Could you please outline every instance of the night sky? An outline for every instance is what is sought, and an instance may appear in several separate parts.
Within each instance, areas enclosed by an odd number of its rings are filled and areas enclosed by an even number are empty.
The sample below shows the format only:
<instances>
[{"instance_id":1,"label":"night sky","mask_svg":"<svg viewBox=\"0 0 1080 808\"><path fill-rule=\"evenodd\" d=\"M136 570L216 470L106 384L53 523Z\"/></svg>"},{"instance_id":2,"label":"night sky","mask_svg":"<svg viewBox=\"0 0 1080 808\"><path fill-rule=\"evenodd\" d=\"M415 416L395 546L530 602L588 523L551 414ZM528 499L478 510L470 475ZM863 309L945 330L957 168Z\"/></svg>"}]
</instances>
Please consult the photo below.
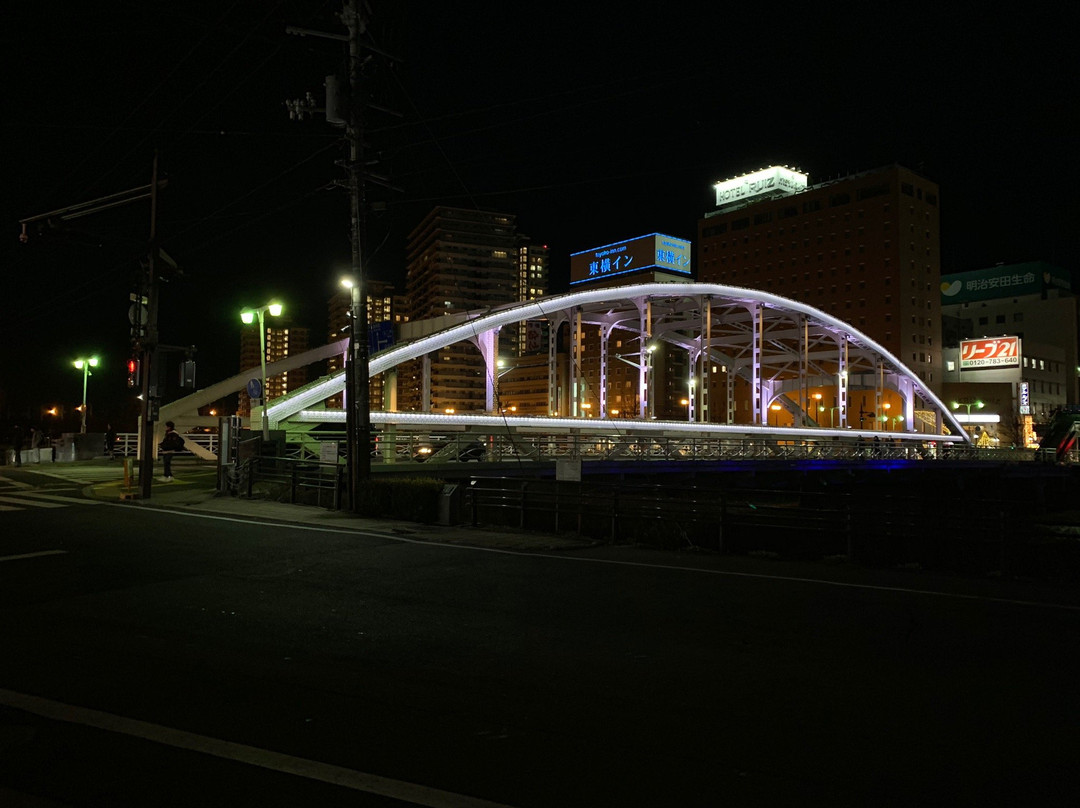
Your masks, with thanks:
<instances>
[{"instance_id":1,"label":"night sky","mask_svg":"<svg viewBox=\"0 0 1080 808\"><path fill-rule=\"evenodd\" d=\"M996 17L984 3L906 4L890 12L886 4L776 4L733 11L723 4L529 3L437 3L372 1L371 41L400 61L373 63L367 86L378 103L400 114L369 113L369 155L400 190L372 187L366 265L370 277L404 286L404 244L409 232L434 204L448 204L517 214L519 231L552 249L552 292L565 291L570 252L655 231L693 239L715 181L766 165L788 164L807 172L811 183L895 162L920 171L941 186L943 272L957 272L1005 262L1048 260L1073 270L1079 264L1075 103L1080 89L1073 41L1077 13L1040 12L1038 3ZM326 334L326 301L349 260L347 195L333 183L342 177L343 134L320 117L291 122L283 102L310 91L321 101L323 77L341 66L344 45L331 40L288 35L286 25L344 34L336 2L102 2L8 9L2 35L5 85L2 212L6 236L0 243L0 420L81 397L81 376L69 364L78 354L100 353L106 363L90 382L96 416L121 419L131 410L123 366L128 354L128 294L150 233L148 201L72 221L19 243L18 220L149 183L154 149L169 186L161 194L158 227L162 247L184 270L162 294L161 337L169 345L196 345L200 388L238 371L239 308L279 298L317 342Z\"/></svg>"}]
</instances>

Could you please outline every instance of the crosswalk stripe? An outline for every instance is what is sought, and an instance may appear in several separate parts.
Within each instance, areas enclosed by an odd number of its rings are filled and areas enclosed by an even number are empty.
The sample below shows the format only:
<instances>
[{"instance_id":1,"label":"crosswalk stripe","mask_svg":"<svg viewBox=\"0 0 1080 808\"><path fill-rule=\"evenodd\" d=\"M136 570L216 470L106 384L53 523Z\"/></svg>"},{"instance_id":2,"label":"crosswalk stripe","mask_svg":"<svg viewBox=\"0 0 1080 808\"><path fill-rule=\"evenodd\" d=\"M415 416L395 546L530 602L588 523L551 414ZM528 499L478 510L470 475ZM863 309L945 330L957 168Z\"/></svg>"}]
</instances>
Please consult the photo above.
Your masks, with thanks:
<instances>
[{"instance_id":1,"label":"crosswalk stripe","mask_svg":"<svg viewBox=\"0 0 1080 808\"><path fill-rule=\"evenodd\" d=\"M0 505L0 511L13 511L24 510L21 508L8 505Z\"/></svg>"},{"instance_id":2,"label":"crosswalk stripe","mask_svg":"<svg viewBox=\"0 0 1080 808\"><path fill-rule=\"evenodd\" d=\"M97 500L93 500L79 497L72 497L28 491L19 493L18 497L30 497L72 504L99 505L104 503Z\"/></svg>"},{"instance_id":3,"label":"crosswalk stripe","mask_svg":"<svg viewBox=\"0 0 1080 808\"><path fill-rule=\"evenodd\" d=\"M0 562L5 562L9 561L63 554L67 554L67 551L61 550L50 550L7 556L0 556Z\"/></svg>"},{"instance_id":4,"label":"crosswalk stripe","mask_svg":"<svg viewBox=\"0 0 1080 808\"><path fill-rule=\"evenodd\" d=\"M63 504L44 501L36 501L29 499L22 499L11 497L0 496L0 503L4 503L41 508L58 508L67 507Z\"/></svg>"}]
</instances>

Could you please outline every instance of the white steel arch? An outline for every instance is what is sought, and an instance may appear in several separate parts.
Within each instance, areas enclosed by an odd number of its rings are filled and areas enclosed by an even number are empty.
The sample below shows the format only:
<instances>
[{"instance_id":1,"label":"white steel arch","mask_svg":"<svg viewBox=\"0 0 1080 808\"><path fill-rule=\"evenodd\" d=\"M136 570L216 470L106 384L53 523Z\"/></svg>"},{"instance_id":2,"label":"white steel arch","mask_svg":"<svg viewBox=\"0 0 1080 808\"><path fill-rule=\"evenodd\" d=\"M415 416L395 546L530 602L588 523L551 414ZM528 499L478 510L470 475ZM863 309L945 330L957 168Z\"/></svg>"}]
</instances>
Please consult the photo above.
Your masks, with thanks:
<instances>
[{"instance_id":1,"label":"white steel arch","mask_svg":"<svg viewBox=\"0 0 1080 808\"><path fill-rule=\"evenodd\" d=\"M637 336L641 343L636 354L643 383L649 372L647 346L658 341L688 352L689 421L733 423L730 389L737 379L751 387L753 423L766 425L771 402L781 402L794 421L804 426L820 426L809 396L810 387L826 385L835 388L840 427L848 426L846 404L850 390L873 391L879 407L886 390L893 390L902 398L906 430L914 430L916 403L933 414L935 435L945 426L955 435L970 439L948 408L925 384L882 345L845 322L807 304L762 291L718 284L690 283L649 283L590 289L471 314L465 321L372 355L369 364L370 377L464 340L476 343L487 365L488 409L492 403L490 386L496 377L495 334L505 326L530 320L545 321L555 327L568 322L573 330L588 325L607 335L617 328ZM344 373L323 378L270 404L268 415L274 426L344 389ZM729 370L727 411L719 418L711 418L708 385L700 382L709 363L723 363ZM646 418L647 385L642 383L640 418ZM569 413L577 415L577 384L573 384ZM601 344L601 389L608 346ZM554 339L549 360L554 381Z\"/></svg>"}]
</instances>

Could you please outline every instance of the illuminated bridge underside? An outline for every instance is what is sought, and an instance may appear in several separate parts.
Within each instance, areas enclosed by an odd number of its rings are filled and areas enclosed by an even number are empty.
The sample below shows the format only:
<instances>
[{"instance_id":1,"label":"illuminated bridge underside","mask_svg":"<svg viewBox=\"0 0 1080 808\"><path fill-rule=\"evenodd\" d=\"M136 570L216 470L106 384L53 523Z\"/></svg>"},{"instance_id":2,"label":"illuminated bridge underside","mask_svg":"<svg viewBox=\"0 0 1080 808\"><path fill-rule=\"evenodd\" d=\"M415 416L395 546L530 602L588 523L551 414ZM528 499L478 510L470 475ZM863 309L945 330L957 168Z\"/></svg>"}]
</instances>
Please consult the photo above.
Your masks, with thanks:
<instances>
[{"instance_id":1,"label":"illuminated bridge underside","mask_svg":"<svg viewBox=\"0 0 1080 808\"><path fill-rule=\"evenodd\" d=\"M809 429L820 435L887 434L848 430L848 395L855 389L872 396L878 413L887 390L902 399L902 430L886 433L893 439L926 439L928 435L960 442L970 439L946 406L919 379L881 345L844 322L808 305L764 292L716 284L647 283L639 285L588 290L495 309L467 317L463 322L397 345L370 358L370 376L393 371L402 363L425 357L446 346L465 341L475 344L487 365L486 417L495 416L499 425L567 429L600 427L595 417L586 424L581 406L583 333L600 331L600 420L620 429L672 429L672 422L650 424L652 411L648 398L652 370L649 347L664 342L670 348L688 353L688 420L677 427L702 432L768 432L806 436ZM570 383L562 399L557 392L555 340L549 340L549 411L558 416L507 419L496 415L495 386L499 329L527 321L547 322L553 332L568 324L571 337ZM273 429L293 421L343 421L342 412L314 408L344 388L344 372L323 378L270 403L268 414ZM639 420L609 419L606 397L608 365L612 360L639 366ZM373 424L405 424L421 417L425 425L480 426L485 415L371 412ZM825 388L835 400L827 430L817 422L821 411L810 390ZM768 428L768 413L775 402L788 411L793 428ZM698 384L715 365L726 369L726 394L718 396L715 385ZM749 385L749 415L735 411L735 384ZM615 331L626 346L617 357L608 351L608 338ZM709 402L710 391L721 400L716 407Z\"/></svg>"}]
</instances>

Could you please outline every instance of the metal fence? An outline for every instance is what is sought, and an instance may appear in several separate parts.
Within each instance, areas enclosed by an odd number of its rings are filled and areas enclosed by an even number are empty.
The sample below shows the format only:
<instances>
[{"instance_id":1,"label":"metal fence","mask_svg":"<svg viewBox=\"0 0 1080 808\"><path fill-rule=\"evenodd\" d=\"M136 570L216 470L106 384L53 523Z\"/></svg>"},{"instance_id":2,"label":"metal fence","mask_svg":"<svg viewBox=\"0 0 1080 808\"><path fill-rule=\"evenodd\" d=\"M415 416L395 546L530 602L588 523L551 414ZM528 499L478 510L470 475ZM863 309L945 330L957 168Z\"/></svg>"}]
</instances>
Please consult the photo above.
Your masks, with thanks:
<instances>
[{"instance_id":1,"label":"metal fence","mask_svg":"<svg viewBox=\"0 0 1080 808\"><path fill-rule=\"evenodd\" d=\"M984 574L996 571L1051 576L1065 564L1080 576L1080 554L1062 546L1052 551L1066 554L1057 562L1047 562L1047 547L1036 534L1037 517L1047 510L1046 495L1061 502L1067 490L1056 496L1038 484L1015 487L1012 495L1004 495L1007 486L976 494L982 486L974 484L965 489L941 483L943 476L936 474L913 483L884 473L870 483L859 481L845 487L787 479L787 484L769 488L708 485L641 485L472 477L467 488L463 515L475 525L504 525L526 530L577 534L603 543L633 543L672 549L695 549L807 559L835 558L873 565L906 565Z\"/></svg>"},{"instance_id":2,"label":"metal fence","mask_svg":"<svg viewBox=\"0 0 1080 808\"><path fill-rule=\"evenodd\" d=\"M255 456L237 464L235 485L238 492L250 498L257 496L295 504L309 504L340 510L344 485L345 467L337 464L283 457Z\"/></svg>"}]
</instances>

